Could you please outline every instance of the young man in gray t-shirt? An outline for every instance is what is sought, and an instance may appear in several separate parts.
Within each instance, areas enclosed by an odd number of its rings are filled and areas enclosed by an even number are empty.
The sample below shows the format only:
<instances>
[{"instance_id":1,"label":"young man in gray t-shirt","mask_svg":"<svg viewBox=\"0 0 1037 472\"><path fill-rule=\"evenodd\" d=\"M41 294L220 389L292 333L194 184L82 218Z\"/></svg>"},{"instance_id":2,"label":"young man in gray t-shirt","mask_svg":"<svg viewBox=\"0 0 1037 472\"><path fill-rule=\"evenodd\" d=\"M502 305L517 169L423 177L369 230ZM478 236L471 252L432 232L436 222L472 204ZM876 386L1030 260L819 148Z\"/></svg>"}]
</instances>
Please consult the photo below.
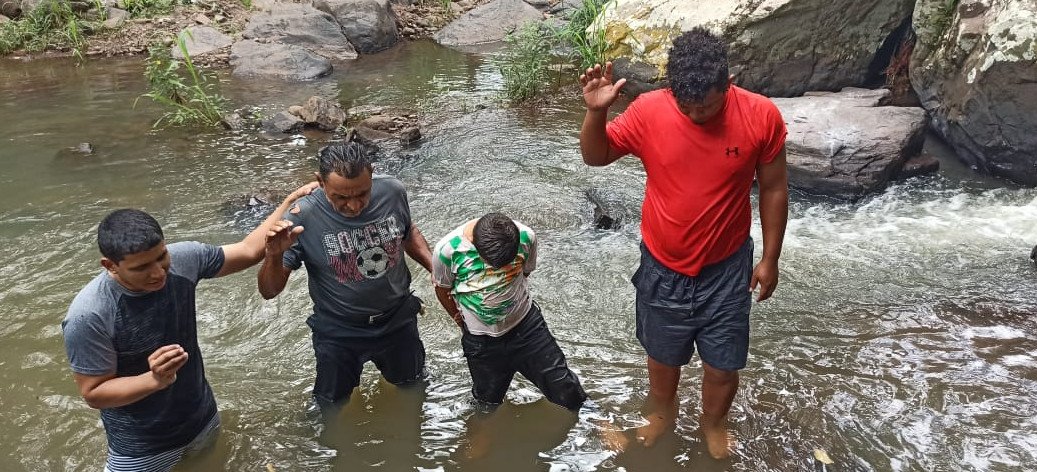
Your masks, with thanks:
<instances>
[{"instance_id":1,"label":"young man in gray t-shirt","mask_svg":"<svg viewBox=\"0 0 1037 472\"><path fill-rule=\"evenodd\" d=\"M321 407L343 403L359 383L364 363L373 361L387 381L400 385L424 379L425 351L418 334L416 316L420 309L420 300L410 292L411 275L403 256L407 254L427 270L431 270L431 254L425 238L412 222L405 189L397 179L386 176L375 176L367 150L357 142L331 144L320 152L318 178L321 188L299 202L286 216L286 222L274 228L267 236L266 256L258 276L259 289L264 298L273 298L283 291L291 272L305 265L314 313L306 320L311 329L317 370L313 395Z\"/></svg>"},{"instance_id":2,"label":"young man in gray t-shirt","mask_svg":"<svg viewBox=\"0 0 1037 472\"><path fill-rule=\"evenodd\" d=\"M66 351L80 394L91 407L100 409L109 447L105 471L166 471L173 467L187 450L203 445L214 435L219 423L215 399L206 378L197 338L195 292L198 280L230 274L254 265L263 257L265 235L292 202L316 188L314 183L294 191L269 218L241 241L220 247L194 242L182 242L166 245L161 227L148 213L127 208L110 213L98 226L97 237L104 270L82 289L71 304L62 325Z\"/></svg>"}]
</instances>

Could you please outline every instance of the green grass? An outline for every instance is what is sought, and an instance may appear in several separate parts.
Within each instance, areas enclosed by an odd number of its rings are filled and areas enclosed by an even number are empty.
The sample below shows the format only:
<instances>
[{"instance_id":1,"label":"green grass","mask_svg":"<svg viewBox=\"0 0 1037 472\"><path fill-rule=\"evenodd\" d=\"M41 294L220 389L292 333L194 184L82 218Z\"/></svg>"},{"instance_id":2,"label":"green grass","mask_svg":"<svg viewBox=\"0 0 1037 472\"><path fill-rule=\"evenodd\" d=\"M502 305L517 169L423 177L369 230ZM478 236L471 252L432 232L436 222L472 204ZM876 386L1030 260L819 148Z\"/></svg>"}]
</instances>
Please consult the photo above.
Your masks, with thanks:
<instances>
[{"instance_id":1,"label":"green grass","mask_svg":"<svg viewBox=\"0 0 1037 472\"><path fill-rule=\"evenodd\" d=\"M559 30L557 34L560 39L573 47L580 61L581 69L585 69L595 65L605 63L605 53L608 45L606 41L604 28L598 29L588 36L587 29L604 10L610 1L601 0L582 0L581 5L571 13L567 25Z\"/></svg>"},{"instance_id":2,"label":"green grass","mask_svg":"<svg viewBox=\"0 0 1037 472\"><path fill-rule=\"evenodd\" d=\"M179 0L121 0L119 3L120 7L129 12L132 18L147 18L159 16L166 14L172 11L177 4Z\"/></svg>"},{"instance_id":3,"label":"green grass","mask_svg":"<svg viewBox=\"0 0 1037 472\"><path fill-rule=\"evenodd\" d=\"M215 78L203 72L194 65L186 48L186 39L191 36L185 31L178 36L176 43L183 56L182 60L173 58L167 46L155 45L150 48L145 73L149 83L149 91L141 96L149 98L156 103L169 110L154 123L153 127L174 126L203 126L212 127L221 126L229 102L217 91Z\"/></svg>"},{"instance_id":4,"label":"green grass","mask_svg":"<svg viewBox=\"0 0 1037 472\"><path fill-rule=\"evenodd\" d=\"M505 38L506 45L500 56L495 59L495 64L501 72L504 82L504 98L513 103L519 103L537 96L546 84L551 56L551 44L552 34L538 23L527 23Z\"/></svg>"},{"instance_id":5,"label":"green grass","mask_svg":"<svg viewBox=\"0 0 1037 472\"><path fill-rule=\"evenodd\" d=\"M30 52L37 52L49 49L69 50L77 57L81 59L84 44L85 26L87 22L75 14L67 0L47 0L32 11L18 19L0 25L0 55L6 55L19 50Z\"/></svg>"}]
</instances>

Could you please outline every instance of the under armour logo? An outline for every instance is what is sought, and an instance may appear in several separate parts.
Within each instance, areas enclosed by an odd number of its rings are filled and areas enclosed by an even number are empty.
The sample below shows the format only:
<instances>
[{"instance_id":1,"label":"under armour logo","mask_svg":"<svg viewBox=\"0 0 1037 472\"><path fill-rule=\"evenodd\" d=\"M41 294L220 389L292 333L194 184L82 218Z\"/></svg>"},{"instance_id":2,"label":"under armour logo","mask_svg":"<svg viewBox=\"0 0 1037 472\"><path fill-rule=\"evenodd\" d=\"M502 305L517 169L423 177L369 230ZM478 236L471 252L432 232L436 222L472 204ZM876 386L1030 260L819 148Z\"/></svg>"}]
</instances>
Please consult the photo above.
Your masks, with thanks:
<instances>
[{"instance_id":1,"label":"under armour logo","mask_svg":"<svg viewBox=\"0 0 1037 472\"><path fill-rule=\"evenodd\" d=\"M733 157L732 156L733 153L734 157L738 157L739 153L737 145L736 147L729 147L725 149L725 156L729 157Z\"/></svg>"}]
</instances>

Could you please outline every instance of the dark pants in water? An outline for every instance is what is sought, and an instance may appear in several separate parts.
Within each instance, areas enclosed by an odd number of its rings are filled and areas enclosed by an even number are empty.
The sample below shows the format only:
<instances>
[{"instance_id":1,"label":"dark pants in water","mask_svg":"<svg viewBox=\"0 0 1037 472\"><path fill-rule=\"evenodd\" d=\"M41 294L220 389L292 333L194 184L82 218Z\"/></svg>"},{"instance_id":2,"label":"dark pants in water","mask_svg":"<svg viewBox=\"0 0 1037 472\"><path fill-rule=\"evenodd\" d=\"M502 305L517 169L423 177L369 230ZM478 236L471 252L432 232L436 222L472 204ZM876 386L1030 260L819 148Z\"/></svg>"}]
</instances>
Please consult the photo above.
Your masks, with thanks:
<instances>
[{"instance_id":1,"label":"dark pants in water","mask_svg":"<svg viewBox=\"0 0 1037 472\"><path fill-rule=\"evenodd\" d=\"M501 404L515 373L520 373L537 386L549 401L573 411L578 410L586 399L586 395L576 375L567 365L565 357L547 326L537 305L533 303L529 311L521 322L505 334L498 337L469 334L466 329L462 339L462 347L471 373L473 384L472 393L477 400L491 404Z\"/></svg>"}]
</instances>

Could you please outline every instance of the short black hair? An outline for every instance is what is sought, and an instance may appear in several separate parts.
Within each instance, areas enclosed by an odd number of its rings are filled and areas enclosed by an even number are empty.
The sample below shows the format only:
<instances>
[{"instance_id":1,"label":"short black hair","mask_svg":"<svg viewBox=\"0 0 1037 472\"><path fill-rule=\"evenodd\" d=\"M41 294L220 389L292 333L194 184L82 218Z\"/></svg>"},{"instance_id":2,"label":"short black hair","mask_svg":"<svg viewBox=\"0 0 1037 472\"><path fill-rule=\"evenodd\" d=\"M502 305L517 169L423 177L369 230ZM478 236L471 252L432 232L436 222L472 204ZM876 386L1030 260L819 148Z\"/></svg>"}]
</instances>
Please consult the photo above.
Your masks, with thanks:
<instances>
[{"instance_id":1,"label":"short black hair","mask_svg":"<svg viewBox=\"0 0 1037 472\"><path fill-rule=\"evenodd\" d=\"M675 39L669 52L666 69L671 91L679 102L702 102L710 90L726 91L729 77L727 50L726 42L703 27L697 27L689 31L683 33Z\"/></svg>"},{"instance_id":2,"label":"short black hair","mask_svg":"<svg viewBox=\"0 0 1037 472\"><path fill-rule=\"evenodd\" d=\"M519 231L517 226L511 218L499 212L490 212L483 216L476 222L473 232L473 243L480 256L494 268L500 268L514 261L517 255L519 247Z\"/></svg>"},{"instance_id":3,"label":"short black hair","mask_svg":"<svg viewBox=\"0 0 1037 472\"><path fill-rule=\"evenodd\" d=\"M331 172L336 173L343 177L351 179L360 175L361 171L365 169L369 172L373 171L369 150L361 143L354 141L333 143L320 150L318 157L319 163L319 173L322 179L326 179Z\"/></svg>"},{"instance_id":4,"label":"short black hair","mask_svg":"<svg viewBox=\"0 0 1037 472\"><path fill-rule=\"evenodd\" d=\"M163 232L158 222L150 215L143 211L135 209L119 209L110 213L100 222L97 232L97 243L102 256L116 263L120 262L128 255L142 252L152 249L164 240Z\"/></svg>"}]
</instances>

